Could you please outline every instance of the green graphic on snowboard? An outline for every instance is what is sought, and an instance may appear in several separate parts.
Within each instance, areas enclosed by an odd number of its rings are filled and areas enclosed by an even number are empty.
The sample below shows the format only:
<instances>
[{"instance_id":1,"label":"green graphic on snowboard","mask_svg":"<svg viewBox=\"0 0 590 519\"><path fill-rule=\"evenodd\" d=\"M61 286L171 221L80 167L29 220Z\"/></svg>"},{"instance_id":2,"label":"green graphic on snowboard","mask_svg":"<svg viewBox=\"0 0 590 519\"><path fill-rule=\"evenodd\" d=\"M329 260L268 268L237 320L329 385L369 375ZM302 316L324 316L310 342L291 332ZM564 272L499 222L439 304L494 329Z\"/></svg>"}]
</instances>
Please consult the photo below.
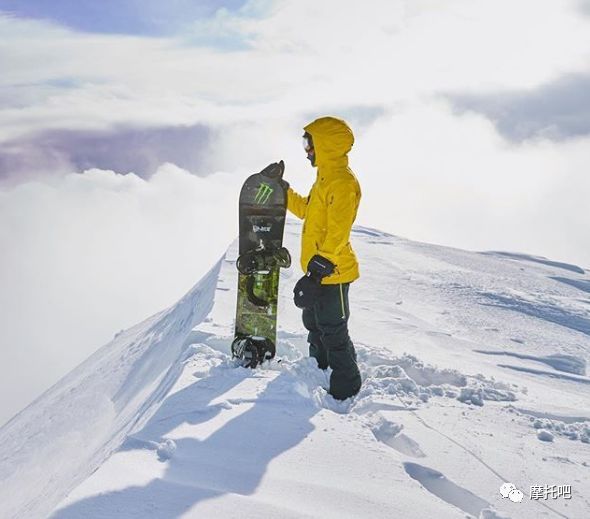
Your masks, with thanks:
<instances>
[{"instance_id":1,"label":"green graphic on snowboard","mask_svg":"<svg viewBox=\"0 0 590 519\"><path fill-rule=\"evenodd\" d=\"M280 270L276 267L267 274L254 274L250 276L239 274L238 289L238 308L236 322L236 333L245 336L251 335L271 339L274 344L276 340L276 327L278 291ZM248 285L250 277L254 278L253 292L256 297L268 303L265 307L257 306L250 301L248 294Z\"/></svg>"},{"instance_id":2,"label":"green graphic on snowboard","mask_svg":"<svg viewBox=\"0 0 590 519\"><path fill-rule=\"evenodd\" d=\"M265 183L261 183L258 190L257 194L255 198L255 203L260 204L266 204L268 201L270 196L274 190L269 185Z\"/></svg>"}]
</instances>

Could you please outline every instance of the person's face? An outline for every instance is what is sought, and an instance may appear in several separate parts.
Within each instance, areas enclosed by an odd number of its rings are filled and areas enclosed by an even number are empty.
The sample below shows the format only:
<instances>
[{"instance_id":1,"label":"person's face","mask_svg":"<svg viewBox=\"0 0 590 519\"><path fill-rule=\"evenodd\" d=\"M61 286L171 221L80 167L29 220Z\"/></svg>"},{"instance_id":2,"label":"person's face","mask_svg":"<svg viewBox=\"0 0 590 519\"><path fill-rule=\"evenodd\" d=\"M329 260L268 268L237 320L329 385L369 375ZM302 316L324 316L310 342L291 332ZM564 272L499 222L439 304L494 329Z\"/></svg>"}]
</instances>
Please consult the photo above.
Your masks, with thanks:
<instances>
[{"instance_id":1,"label":"person's face","mask_svg":"<svg viewBox=\"0 0 590 519\"><path fill-rule=\"evenodd\" d=\"M303 147L307 154L307 158L310 162L312 166L315 166L315 152L311 135L306 132L303 137Z\"/></svg>"}]
</instances>

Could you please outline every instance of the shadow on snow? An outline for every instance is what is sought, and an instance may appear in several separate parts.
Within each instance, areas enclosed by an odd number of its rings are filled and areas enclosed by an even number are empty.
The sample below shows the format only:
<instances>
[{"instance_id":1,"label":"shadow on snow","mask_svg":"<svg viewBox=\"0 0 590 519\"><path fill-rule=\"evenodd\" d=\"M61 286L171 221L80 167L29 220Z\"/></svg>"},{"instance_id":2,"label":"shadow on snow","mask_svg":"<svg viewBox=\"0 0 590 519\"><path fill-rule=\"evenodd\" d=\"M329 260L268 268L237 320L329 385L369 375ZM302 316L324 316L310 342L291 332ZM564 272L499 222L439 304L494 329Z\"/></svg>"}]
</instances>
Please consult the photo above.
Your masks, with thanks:
<instances>
[{"instance_id":1,"label":"shadow on snow","mask_svg":"<svg viewBox=\"0 0 590 519\"><path fill-rule=\"evenodd\" d=\"M160 478L154 479L144 486L134 486L82 499L54 513L53 519L70 519L83 517L170 518L178 517L199 502L229 493L245 495L254 494L270 462L299 443L315 428L309 420L319 411L312 401L294 392L289 381L293 375L281 373L267 384L264 392L251 401L253 406L224 424L204 440L188 437L176 440L176 450L167 463L166 473ZM195 425L209 421L232 405L223 401L216 405L211 402L253 374L237 370L215 378L215 385L211 385L212 377L201 379L167 398L157 412L141 431L126 441L120 450L154 449L168 433L183 424Z\"/></svg>"}]
</instances>

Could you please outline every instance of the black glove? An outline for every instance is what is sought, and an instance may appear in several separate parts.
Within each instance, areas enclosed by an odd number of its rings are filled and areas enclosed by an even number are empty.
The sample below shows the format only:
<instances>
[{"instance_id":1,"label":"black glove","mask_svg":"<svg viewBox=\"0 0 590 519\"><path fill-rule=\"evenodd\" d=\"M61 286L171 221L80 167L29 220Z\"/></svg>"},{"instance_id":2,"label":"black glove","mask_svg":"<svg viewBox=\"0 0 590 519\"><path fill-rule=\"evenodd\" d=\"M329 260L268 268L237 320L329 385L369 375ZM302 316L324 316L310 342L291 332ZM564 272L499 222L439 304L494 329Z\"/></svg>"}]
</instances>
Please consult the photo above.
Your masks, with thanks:
<instances>
[{"instance_id":1,"label":"black glove","mask_svg":"<svg viewBox=\"0 0 590 519\"><path fill-rule=\"evenodd\" d=\"M273 163L269 165L259 173L270 178L277 178L281 179L284 172L285 165L283 159L277 163Z\"/></svg>"},{"instance_id":2,"label":"black glove","mask_svg":"<svg viewBox=\"0 0 590 519\"><path fill-rule=\"evenodd\" d=\"M315 280L306 274L296 284L293 291L294 293L294 302L297 307L302 309L314 307L313 306L319 295L320 287L320 283Z\"/></svg>"},{"instance_id":3,"label":"black glove","mask_svg":"<svg viewBox=\"0 0 590 519\"><path fill-rule=\"evenodd\" d=\"M312 278L317 279L320 283L323 278L328 276L332 274L335 269L335 265L328 259L316 254L312 257L307 266L307 272Z\"/></svg>"},{"instance_id":4,"label":"black glove","mask_svg":"<svg viewBox=\"0 0 590 519\"><path fill-rule=\"evenodd\" d=\"M259 173L270 178L277 178L279 183L286 193L290 186L288 182L282 178L284 171L285 167L283 159L277 163L273 163L269 165Z\"/></svg>"},{"instance_id":5,"label":"black glove","mask_svg":"<svg viewBox=\"0 0 590 519\"><path fill-rule=\"evenodd\" d=\"M301 278L296 284L294 288L294 302L297 307L303 309L313 307L319 295L320 291L321 280L325 277L330 275L334 272L335 266L331 261L319 255L314 255L308 264L306 275Z\"/></svg>"}]
</instances>

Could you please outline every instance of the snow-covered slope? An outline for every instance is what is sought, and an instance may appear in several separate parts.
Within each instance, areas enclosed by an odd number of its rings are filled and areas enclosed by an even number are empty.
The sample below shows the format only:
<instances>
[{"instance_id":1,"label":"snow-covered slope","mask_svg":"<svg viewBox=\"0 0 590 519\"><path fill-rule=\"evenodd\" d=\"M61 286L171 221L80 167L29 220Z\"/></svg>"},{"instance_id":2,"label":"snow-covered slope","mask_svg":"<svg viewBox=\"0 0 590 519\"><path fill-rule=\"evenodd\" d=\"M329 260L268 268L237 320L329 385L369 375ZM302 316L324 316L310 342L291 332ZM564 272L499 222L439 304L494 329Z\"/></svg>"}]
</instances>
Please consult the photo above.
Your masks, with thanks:
<instances>
[{"instance_id":1,"label":"snow-covered slope","mask_svg":"<svg viewBox=\"0 0 590 519\"><path fill-rule=\"evenodd\" d=\"M468 252L409 241L358 226L352 235L362 266L362 278L351 287L351 330L365 384L358 397L339 403L326 394L327 377L306 355L306 336L298 311L291 303L291 289L299 273L297 264L282 274L278 346L281 361L254 371L236 367L228 355L232 335L236 284L235 247L230 248L225 258L175 306L122 333L0 430L0 517L108 518L239 517L401 517L406 518L519 517L589 517L590 509L590 381L585 372L590 353L590 276L578 267L517 254ZM530 485L571 485L572 498L529 500ZM525 493L520 504L501 497L500 486L509 481ZM288 224L286 243L297 258L299 224Z\"/></svg>"}]
</instances>

